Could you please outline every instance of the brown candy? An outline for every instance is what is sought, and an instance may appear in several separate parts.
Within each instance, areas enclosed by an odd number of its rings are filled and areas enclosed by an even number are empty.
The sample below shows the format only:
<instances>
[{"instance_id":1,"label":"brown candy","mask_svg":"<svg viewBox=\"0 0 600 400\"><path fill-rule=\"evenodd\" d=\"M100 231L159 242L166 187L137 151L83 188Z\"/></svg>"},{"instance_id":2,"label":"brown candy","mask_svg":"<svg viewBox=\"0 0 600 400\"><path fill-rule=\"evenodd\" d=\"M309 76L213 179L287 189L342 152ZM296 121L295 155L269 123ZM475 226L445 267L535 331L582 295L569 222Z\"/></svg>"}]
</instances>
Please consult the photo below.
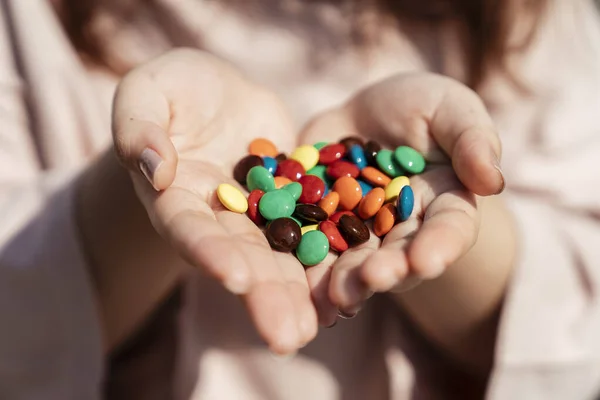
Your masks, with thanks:
<instances>
[{"instance_id":1,"label":"brown candy","mask_svg":"<svg viewBox=\"0 0 600 400\"><path fill-rule=\"evenodd\" d=\"M347 151L349 151L352 146L357 144L361 146L364 144L363 139L357 136L350 136L344 138L339 141L339 143L344 145L345 146Z\"/></svg>"},{"instance_id":2,"label":"brown candy","mask_svg":"<svg viewBox=\"0 0 600 400\"><path fill-rule=\"evenodd\" d=\"M328 216L327 212L318 206L310 204L298 204L295 209L294 216L303 220L313 222L318 222L327 220Z\"/></svg>"},{"instance_id":3,"label":"brown candy","mask_svg":"<svg viewBox=\"0 0 600 400\"><path fill-rule=\"evenodd\" d=\"M347 215L342 215L339 221L338 227L342 235L347 242L351 246L356 246L364 243L368 241L370 237L370 232L368 228L358 217Z\"/></svg>"},{"instance_id":4,"label":"brown candy","mask_svg":"<svg viewBox=\"0 0 600 400\"><path fill-rule=\"evenodd\" d=\"M287 157L285 153L279 153L275 158L275 160L279 163L287 159Z\"/></svg>"},{"instance_id":5,"label":"brown candy","mask_svg":"<svg viewBox=\"0 0 600 400\"><path fill-rule=\"evenodd\" d=\"M290 218L277 218L268 224L265 234L267 239L272 249L282 252L290 252L296 249L300 242L302 236L301 229L297 222Z\"/></svg>"},{"instance_id":6,"label":"brown candy","mask_svg":"<svg viewBox=\"0 0 600 400\"><path fill-rule=\"evenodd\" d=\"M240 160L236 165L233 170L233 177L239 184L244 185L246 184L246 178L249 170L256 166L264 166L264 163L262 157L255 155L248 155Z\"/></svg>"},{"instance_id":7,"label":"brown candy","mask_svg":"<svg viewBox=\"0 0 600 400\"><path fill-rule=\"evenodd\" d=\"M382 149L381 145L378 142L370 140L364 146L364 151L366 159L368 164L377 168L378 168L378 166L376 160L377 153Z\"/></svg>"}]
</instances>

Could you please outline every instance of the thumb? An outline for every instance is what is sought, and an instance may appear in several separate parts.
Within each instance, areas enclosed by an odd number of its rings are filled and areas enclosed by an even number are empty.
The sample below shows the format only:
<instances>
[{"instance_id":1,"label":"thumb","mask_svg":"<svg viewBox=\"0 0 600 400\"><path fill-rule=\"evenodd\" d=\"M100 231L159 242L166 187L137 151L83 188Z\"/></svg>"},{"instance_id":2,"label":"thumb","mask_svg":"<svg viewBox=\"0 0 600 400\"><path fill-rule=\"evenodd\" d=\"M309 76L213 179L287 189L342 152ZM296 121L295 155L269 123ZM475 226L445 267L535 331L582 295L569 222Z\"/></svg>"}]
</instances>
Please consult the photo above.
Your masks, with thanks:
<instances>
[{"instance_id":1,"label":"thumb","mask_svg":"<svg viewBox=\"0 0 600 400\"><path fill-rule=\"evenodd\" d=\"M140 70L134 70L122 80L117 89L113 105L112 131L115 151L122 164L133 173L143 175L154 188L158 191L168 188L174 180L177 164L177 153L169 137L168 132L170 117L170 107L167 100L154 81L144 72Z\"/></svg>"}]
</instances>

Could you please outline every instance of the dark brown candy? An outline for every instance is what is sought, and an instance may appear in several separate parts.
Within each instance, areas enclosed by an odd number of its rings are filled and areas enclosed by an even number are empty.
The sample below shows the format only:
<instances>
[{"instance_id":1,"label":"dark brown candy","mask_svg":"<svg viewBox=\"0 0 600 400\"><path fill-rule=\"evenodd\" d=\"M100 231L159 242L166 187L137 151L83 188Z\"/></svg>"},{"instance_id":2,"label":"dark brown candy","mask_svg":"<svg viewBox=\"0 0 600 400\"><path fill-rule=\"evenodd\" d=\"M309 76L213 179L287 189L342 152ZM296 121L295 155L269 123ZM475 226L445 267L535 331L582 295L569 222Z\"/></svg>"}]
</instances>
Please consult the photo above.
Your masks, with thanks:
<instances>
[{"instance_id":1,"label":"dark brown candy","mask_svg":"<svg viewBox=\"0 0 600 400\"><path fill-rule=\"evenodd\" d=\"M342 235L351 247L359 245L368 241L370 237L370 232L368 228L358 217L347 215L342 215L339 221L338 227Z\"/></svg>"},{"instance_id":2,"label":"dark brown candy","mask_svg":"<svg viewBox=\"0 0 600 400\"><path fill-rule=\"evenodd\" d=\"M352 146L357 144L363 146L364 143L362 138L361 138L357 136L351 136L343 138L339 142L339 143L344 145L345 146L347 151L349 151Z\"/></svg>"},{"instance_id":3,"label":"dark brown candy","mask_svg":"<svg viewBox=\"0 0 600 400\"><path fill-rule=\"evenodd\" d=\"M278 218L268 224L265 234L268 241L272 249L282 252L290 252L296 249L300 242L302 236L301 229L297 222L290 218Z\"/></svg>"},{"instance_id":4,"label":"dark brown candy","mask_svg":"<svg viewBox=\"0 0 600 400\"><path fill-rule=\"evenodd\" d=\"M327 212L318 206L310 204L298 204L295 209L294 216L301 219L306 221L317 222L328 220L328 216Z\"/></svg>"},{"instance_id":5,"label":"dark brown candy","mask_svg":"<svg viewBox=\"0 0 600 400\"><path fill-rule=\"evenodd\" d=\"M287 159L287 158L286 154L282 153L279 153L275 158L275 160L279 163Z\"/></svg>"},{"instance_id":6,"label":"dark brown candy","mask_svg":"<svg viewBox=\"0 0 600 400\"><path fill-rule=\"evenodd\" d=\"M381 145L377 142L370 140L365 144L364 149L365 156L368 164L377 168L378 166L376 159L377 153L382 149Z\"/></svg>"},{"instance_id":7,"label":"dark brown candy","mask_svg":"<svg viewBox=\"0 0 600 400\"><path fill-rule=\"evenodd\" d=\"M239 161L234 168L233 172L233 176L236 181L242 185L246 185L246 178L249 170L256 166L264 166L263 160L260 156L252 155L248 155Z\"/></svg>"}]
</instances>

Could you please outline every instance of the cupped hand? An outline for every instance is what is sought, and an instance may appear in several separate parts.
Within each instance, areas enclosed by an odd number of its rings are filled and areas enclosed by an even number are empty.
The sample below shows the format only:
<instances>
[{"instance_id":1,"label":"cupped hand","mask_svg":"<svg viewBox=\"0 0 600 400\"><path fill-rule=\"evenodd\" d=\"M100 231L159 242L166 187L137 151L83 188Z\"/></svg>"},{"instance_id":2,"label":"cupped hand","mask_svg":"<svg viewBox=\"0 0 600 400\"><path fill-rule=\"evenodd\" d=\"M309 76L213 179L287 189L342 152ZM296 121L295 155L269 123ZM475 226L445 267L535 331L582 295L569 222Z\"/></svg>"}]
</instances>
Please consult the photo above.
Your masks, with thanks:
<instances>
[{"instance_id":1,"label":"cupped hand","mask_svg":"<svg viewBox=\"0 0 600 400\"><path fill-rule=\"evenodd\" d=\"M425 172L409 179L415 195L415 209L410 219L397 225L381 240L372 233L369 242L345 252L334 262L325 262L309 269L307 273L319 313L320 322L325 325L333 324L339 309L341 316L352 316L359 310L362 303L374 292L397 291L406 290L422 280L436 278L469 251L477 239L482 198L502 192L504 181L499 165L501 154L501 144L482 101L474 92L454 80L433 74L420 73L398 75L374 85L361 92L342 107L324 113L307 125L301 136L302 142L337 141L343 136L354 135L361 136L367 140L376 140L384 147L392 149L400 145L408 145L422 153L428 162Z\"/></svg>"},{"instance_id":2,"label":"cupped hand","mask_svg":"<svg viewBox=\"0 0 600 400\"><path fill-rule=\"evenodd\" d=\"M258 331L275 353L292 353L313 338L317 330L317 318L311 299L303 267L292 255L273 252L263 234L245 215L225 211L216 199L215 190L220 183L231 182L232 169L236 162L246 154L249 142L256 137L270 138L283 151L288 151L295 144L296 136L291 123L281 104L274 95L251 83L227 63L200 51L180 49L166 54L132 71L120 82L115 99L113 114L113 135L116 152L123 164L129 168L137 194L145 207L153 225L162 237L176 249L183 258L220 282L230 291L241 296Z\"/></svg>"}]
</instances>

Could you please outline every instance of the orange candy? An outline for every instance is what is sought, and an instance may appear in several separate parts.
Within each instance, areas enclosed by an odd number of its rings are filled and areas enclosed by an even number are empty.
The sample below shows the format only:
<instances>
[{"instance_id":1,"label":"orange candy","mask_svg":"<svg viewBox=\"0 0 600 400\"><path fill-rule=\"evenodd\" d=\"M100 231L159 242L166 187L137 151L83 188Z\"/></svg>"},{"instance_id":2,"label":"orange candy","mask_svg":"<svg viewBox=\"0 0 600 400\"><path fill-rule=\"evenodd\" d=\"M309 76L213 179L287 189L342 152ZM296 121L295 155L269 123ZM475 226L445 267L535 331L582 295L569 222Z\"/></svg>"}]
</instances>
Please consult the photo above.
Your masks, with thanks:
<instances>
[{"instance_id":1,"label":"orange candy","mask_svg":"<svg viewBox=\"0 0 600 400\"><path fill-rule=\"evenodd\" d=\"M340 209L345 210L352 210L358 205L362 198L362 190L359 183L353 177L344 176L338 179L337 179L333 187L333 191L337 192L340 198L339 203Z\"/></svg>"},{"instance_id":2,"label":"orange candy","mask_svg":"<svg viewBox=\"0 0 600 400\"><path fill-rule=\"evenodd\" d=\"M386 203L377 213L373 225L373 230L376 236L381 237L385 235L394 227L397 216L397 210L393 203Z\"/></svg>"},{"instance_id":3,"label":"orange candy","mask_svg":"<svg viewBox=\"0 0 600 400\"><path fill-rule=\"evenodd\" d=\"M391 180L388 176L380 171L376 168L368 166L361 170L361 174L364 179L369 183L375 186L385 187Z\"/></svg>"},{"instance_id":4,"label":"orange candy","mask_svg":"<svg viewBox=\"0 0 600 400\"><path fill-rule=\"evenodd\" d=\"M274 177L274 180L276 189L279 189L288 184L293 182L289 178L282 176L276 176L278 177Z\"/></svg>"},{"instance_id":5,"label":"orange candy","mask_svg":"<svg viewBox=\"0 0 600 400\"><path fill-rule=\"evenodd\" d=\"M249 154L256 155L262 157L267 156L275 158L278 154L278 150L274 143L267 139L263 138L258 138L254 140L249 144Z\"/></svg>"},{"instance_id":6,"label":"orange candy","mask_svg":"<svg viewBox=\"0 0 600 400\"><path fill-rule=\"evenodd\" d=\"M376 215L383 205L385 198L385 192L383 188L377 187L368 192L362 199L359 204L358 209L358 214L361 219L366 220Z\"/></svg>"},{"instance_id":7,"label":"orange candy","mask_svg":"<svg viewBox=\"0 0 600 400\"><path fill-rule=\"evenodd\" d=\"M338 193L334 191L329 193L319 201L318 206L326 212L330 216L336 211L339 203L340 198Z\"/></svg>"}]
</instances>

